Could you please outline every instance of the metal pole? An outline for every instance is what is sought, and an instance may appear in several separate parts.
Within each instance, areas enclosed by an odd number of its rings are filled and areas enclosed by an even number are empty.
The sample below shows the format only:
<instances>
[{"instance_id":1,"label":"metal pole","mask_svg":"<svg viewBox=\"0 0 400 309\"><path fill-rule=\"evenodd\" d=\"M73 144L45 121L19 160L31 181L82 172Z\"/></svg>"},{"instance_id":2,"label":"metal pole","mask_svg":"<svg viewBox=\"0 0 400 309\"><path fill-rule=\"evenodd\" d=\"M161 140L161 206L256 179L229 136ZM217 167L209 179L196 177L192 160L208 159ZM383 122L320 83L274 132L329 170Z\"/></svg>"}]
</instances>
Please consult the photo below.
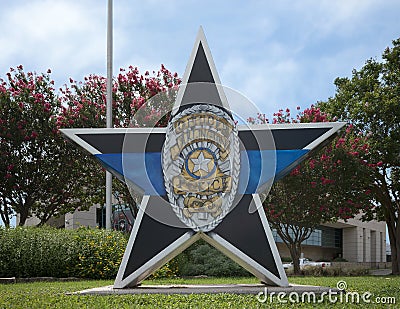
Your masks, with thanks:
<instances>
[{"instance_id":1,"label":"metal pole","mask_svg":"<svg viewBox=\"0 0 400 309\"><path fill-rule=\"evenodd\" d=\"M113 17L113 0L108 0L108 7L107 30L107 83L106 106L106 124L107 128L112 128L112 68L113 37L113 33L112 29L113 23L112 17ZM111 229L112 203L112 175L107 170L106 175L106 229Z\"/></svg>"}]
</instances>

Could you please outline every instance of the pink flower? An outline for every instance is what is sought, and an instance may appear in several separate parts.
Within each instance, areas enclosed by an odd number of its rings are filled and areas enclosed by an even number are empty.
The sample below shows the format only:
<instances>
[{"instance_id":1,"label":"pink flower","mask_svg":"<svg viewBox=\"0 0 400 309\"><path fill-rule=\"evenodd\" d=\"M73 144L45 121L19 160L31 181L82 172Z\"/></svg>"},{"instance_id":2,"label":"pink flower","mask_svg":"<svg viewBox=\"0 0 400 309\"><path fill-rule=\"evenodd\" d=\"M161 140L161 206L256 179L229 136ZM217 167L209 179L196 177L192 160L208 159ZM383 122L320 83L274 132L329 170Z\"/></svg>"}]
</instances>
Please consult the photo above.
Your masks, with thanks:
<instances>
[{"instance_id":1,"label":"pink flower","mask_svg":"<svg viewBox=\"0 0 400 309\"><path fill-rule=\"evenodd\" d=\"M36 138L38 135L39 134L35 131L32 131L31 136L31 138Z\"/></svg>"},{"instance_id":2,"label":"pink flower","mask_svg":"<svg viewBox=\"0 0 400 309\"><path fill-rule=\"evenodd\" d=\"M331 184L334 183L334 180L328 179L324 177L321 177L321 181L323 185Z\"/></svg>"},{"instance_id":3,"label":"pink flower","mask_svg":"<svg viewBox=\"0 0 400 309\"><path fill-rule=\"evenodd\" d=\"M346 133L349 134L353 128L353 126L351 123L346 129Z\"/></svg>"},{"instance_id":4,"label":"pink flower","mask_svg":"<svg viewBox=\"0 0 400 309\"><path fill-rule=\"evenodd\" d=\"M320 161L325 161L329 159L329 157L327 155L323 154L322 154L320 159L322 160Z\"/></svg>"},{"instance_id":5,"label":"pink flower","mask_svg":"<svg viewBox=\"0 0 400 309\"><path fill-rule=\"evenodd\" d=\"M335 146L339 147L343 145L344 143L345 145L345 139L343 138L339 138L337 142L337 145Z\"/></svg>"},{"instance_id":6,"label":"pink flower","mask_svg":"<svg viewBox=\"0 0 400 309\"><path fill-rule=\"evenodd\" d=\"M315 182L311 182L311 187L314 188L316 187L317 183Z\"/></svg>"},{"instance_id":7,"label":"pink flower","mask_svg":"<svg viewBox=\"0 0 400 309\"><path fill-rule=\"evenodd\" d=\"M383 166L383 162L381 161L379 161L376 165L379 167Z\"/></svg>"},{"instance_id":8,"label":"pink flower","mask_svg":"<svg viewBox=\"0 0 400 309\"><path fill-rule=\"evenodd\" d=\"M297 168L293 169L290 174L294 176L297 175L301 174L300 173L300 169L298 166Z\"/></svg>"},{"instance_id":9,"label":"pink flower","mask_svg":"<svg viewBox=\"0 0 400 309\"><path fill-rule=\"evenodd\" d=\"M10 171L15 167L13 166L15 165L11 164L7 166L7 170Z\"/></svg>"}]
</instances>

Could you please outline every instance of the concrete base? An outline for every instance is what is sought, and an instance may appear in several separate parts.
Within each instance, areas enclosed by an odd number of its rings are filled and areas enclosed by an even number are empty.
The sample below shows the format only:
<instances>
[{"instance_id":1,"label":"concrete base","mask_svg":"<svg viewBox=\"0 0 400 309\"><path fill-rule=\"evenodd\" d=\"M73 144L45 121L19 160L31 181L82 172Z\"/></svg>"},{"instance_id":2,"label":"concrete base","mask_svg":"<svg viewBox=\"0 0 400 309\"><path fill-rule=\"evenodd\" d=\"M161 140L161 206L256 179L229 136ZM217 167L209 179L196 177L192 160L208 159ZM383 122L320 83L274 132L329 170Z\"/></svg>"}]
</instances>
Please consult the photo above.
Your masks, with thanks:
<instances>
[{"instance_id":1,"label":"concrete base","mask_svg":"<svg viewBox=\"0 0 400 309\"><path fill-rule=\"evenodd\" d=\"M313 292L319 295L324 292L327 293L330 291L339 293L341 291L336 288L323 287L319 286L299 285L292 284L288 287L267 286L262 284L234 284L230 285L144 285L134 288L118 289L114 289L112 285L84 290L73 293L71 294L92 295L113 295L136 294L216 294L220 293L241 294L251 294L256 295L260 293L266 294L284 292L288 294L292 292L296 292L300 294L304 292Z\"/></svg>"}]
</instances>

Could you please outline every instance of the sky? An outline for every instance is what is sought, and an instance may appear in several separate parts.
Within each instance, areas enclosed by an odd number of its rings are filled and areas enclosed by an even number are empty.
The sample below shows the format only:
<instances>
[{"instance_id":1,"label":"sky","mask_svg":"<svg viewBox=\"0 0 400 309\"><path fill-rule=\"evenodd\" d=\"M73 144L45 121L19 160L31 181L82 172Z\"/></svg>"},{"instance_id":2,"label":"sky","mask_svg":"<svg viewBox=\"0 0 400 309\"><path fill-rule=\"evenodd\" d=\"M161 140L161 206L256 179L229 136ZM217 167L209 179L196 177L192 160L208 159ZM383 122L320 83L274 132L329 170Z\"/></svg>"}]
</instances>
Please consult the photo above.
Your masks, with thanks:
<instances>
[{"instance_id":1,"label":"sky","mask_svg":"<svg viewBox=\"0 0 400 309\"><path fill-rule=\"evenodd\" d=\"M214 1L176 0L150 0L142 1L114 0L113 59L114 75L118 74L119 68L137 66L142 72L158 70L162 63L170 70L182 76L191 52L199 26L203 28L223 85L235 89L250 99L263 112L269 117L278 109L288 107L293 110L298 106L303 109L318 101L326 100L335 94L334 80L338 77L351 76L352 69L360 69L368 58L380 59L382 52L395 39L400 38L400 0L305 0L299 1L281 0L247 1L225 0ZM10 67L15 67L22 64L26 71L46 72L50 68L57 87L67 83L70 77L80 82L89 74L106 75L107 0L0 0L0 77L4 79Z\"/></svg>"},{"instance_id":2,"label":"sky","mask_svg":"<svg viewBox=\"0 0 400 309\"><path fill-rule=\"evenodd\" d=\"M395 39L400 37L400 0L368 0L236 1L152 0L142 1L114 0L113 59L114 75L118 74L119 68L126 68L130 65L136 66L142 71L158 70L161 64L182 76L189 58L199 26L203 26L222 84L242 93L254 103L269 117L278 109L288 107L292 110L299 106L303 109L318 101L326 100L335 94L334 80L338 77L350 76L353 69L360 69L368 58L380 59L382 52ZM53 77L58 87L68 82L69 78L80 81L88 74L106 75L107 0L12 0L1 0L0 18L0 77L4 79L10 68L22 64L26 70L42 73L51 68Z\"/></svg>"}]
</instances>

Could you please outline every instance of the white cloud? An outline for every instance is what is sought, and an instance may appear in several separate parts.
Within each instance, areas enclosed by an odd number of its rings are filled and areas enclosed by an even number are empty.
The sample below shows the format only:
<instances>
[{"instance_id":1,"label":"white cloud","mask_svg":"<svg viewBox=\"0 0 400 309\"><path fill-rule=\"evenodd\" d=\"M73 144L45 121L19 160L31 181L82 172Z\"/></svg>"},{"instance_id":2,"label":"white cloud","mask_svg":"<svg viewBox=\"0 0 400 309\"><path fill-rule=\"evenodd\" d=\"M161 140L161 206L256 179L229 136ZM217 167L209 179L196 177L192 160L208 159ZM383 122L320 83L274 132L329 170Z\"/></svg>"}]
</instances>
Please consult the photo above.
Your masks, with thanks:
<instances>
[{"instance_id":1,"label":"white cloud","mask_svg":"<svg viewBox=\"0 0 400 309\"><path fill-rule=\"evenodd\" d=\"M301 63L295 57L295 52L287 49L282 45L277 42L268 45L268 48L264 48L265 52L255 59L250 57L244 53L228 56L221 69L221 79L225 85L237 88L238 91L245 94L265 112L271 114L281 108L294 103L298 94L298 85L302 82L299 77L302 73Z\"/></svg>"},{"instance_id":2,"label":"white cloud","mask_svg":"<svg viewBox=\"0 0 400 309\"><path fill-rule=\"evenodd\" d=\"M334 1L330 0L321 0L319 1L308 0L304 1L296 1L294 4L294 9L297 14L297 18L304 21L304 25L308 25L304 28L306 36L312 36L313 38L335 34L350 36L355 32L359 31L363 23L368 21L369 16L378 8L381 3L379 0L338 0Z\"/></svg>"},{"instance_id":3,"label":"white cloud","mask_svg":"<svg viewBox=\"0 0 400 309\"><path fill-rule=\"evenodd\" d=\"M106 30L105 26L106 8L101 8L93 2L63 1L54 1L47 0L27 2L1 12L0 23L1 29L8 29L0 33L0 46L1 52L0 67L4 73L10 66L22 64L33 70L44 71L48 68L52 68L55 74L73 74L77 72L81 73L94 67L98 67L105 62L105 40Z\"/></svg>"}]
</instances>

